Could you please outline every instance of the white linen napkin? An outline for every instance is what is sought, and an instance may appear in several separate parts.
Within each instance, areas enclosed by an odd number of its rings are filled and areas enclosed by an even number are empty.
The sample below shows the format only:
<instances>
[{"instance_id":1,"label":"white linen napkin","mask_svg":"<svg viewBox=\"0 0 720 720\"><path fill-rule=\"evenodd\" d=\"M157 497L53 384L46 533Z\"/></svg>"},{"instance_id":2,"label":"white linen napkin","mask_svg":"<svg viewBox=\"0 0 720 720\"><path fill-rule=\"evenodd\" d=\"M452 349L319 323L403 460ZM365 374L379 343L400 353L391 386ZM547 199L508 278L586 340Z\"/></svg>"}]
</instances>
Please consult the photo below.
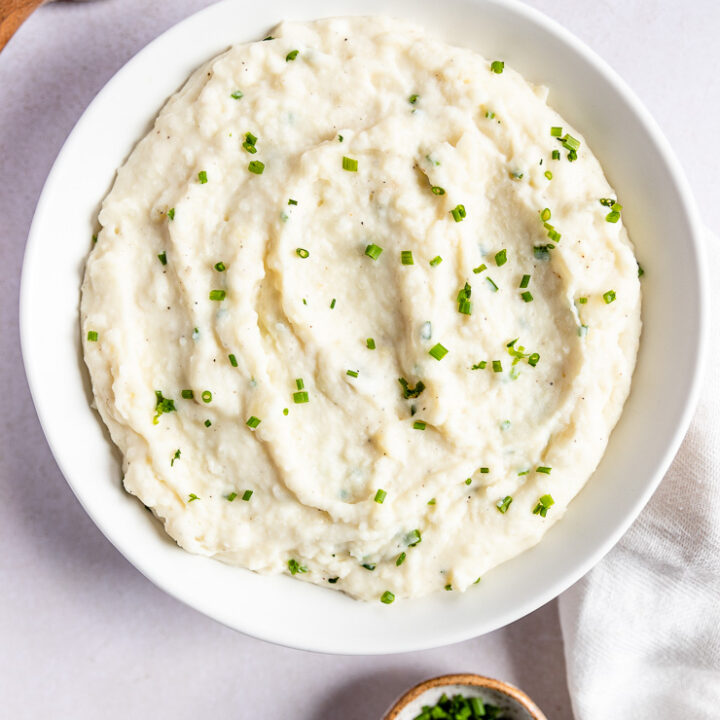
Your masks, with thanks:
<instances>
[{"instance_id":1,"label":"white linen napkin","mask_svg":"<svg viewBox=\"0 0 720 720\"><path fill-rule=\"evenodd\" d=\"M600 564L560 597L559 604L566 659L568 684L576 720L606 720L619 717L635 720L718 720L720 716L720 343L714 326L720 314L720 299L711 289L711 329L706 373L698 410L680 450L655 495L625 536ZM707 237L711 278L718 277L718 238Z\"/></svg>"}]
</instances>

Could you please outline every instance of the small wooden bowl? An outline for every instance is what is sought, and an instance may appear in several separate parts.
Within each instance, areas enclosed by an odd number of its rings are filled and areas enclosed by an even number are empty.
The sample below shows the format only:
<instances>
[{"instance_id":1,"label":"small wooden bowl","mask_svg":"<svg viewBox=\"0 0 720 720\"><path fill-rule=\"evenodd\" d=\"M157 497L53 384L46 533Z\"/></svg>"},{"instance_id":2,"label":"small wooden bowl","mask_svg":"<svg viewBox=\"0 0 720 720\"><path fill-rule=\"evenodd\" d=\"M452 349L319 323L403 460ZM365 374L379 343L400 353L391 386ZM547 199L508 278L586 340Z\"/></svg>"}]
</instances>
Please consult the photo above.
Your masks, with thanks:
<instances>
[{"instance_id":1,"label":"small wooden bowl","mask_svg":"<svg viewBox=\"0 0 720 720\"><path fill-rule=\"evenodd\" d=\"M467 697L479 697L485 702L501 707L512 720L547 720L546 716L526 694L512 685L493 679L474 674L453 674L436 677L422 682L409 690L399 698L386 714L383 720L413 720L420 712L423 705L434 705L444 692L449 696L460 693Z\"/></svg>"}]
</instances>

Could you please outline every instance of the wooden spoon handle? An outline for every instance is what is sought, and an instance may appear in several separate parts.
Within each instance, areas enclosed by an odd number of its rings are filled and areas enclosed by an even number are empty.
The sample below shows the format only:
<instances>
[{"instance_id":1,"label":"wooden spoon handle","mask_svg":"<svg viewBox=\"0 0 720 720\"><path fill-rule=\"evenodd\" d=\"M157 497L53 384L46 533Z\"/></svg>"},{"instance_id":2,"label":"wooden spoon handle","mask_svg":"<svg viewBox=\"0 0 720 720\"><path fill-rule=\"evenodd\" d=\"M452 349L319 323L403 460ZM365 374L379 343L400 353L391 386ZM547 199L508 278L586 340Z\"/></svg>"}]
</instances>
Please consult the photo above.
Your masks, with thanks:
<instances>
[{"instance_id":1,"label":"wooden spoon handle","mask_svg":"<svg viewBox=\"0 0 720 720\"><path fill-rule=\"evenodd\" d=\"M41 5L44 0L0 0L0 52L2 50L15 32L23 22L35 9Z\"/></svg>"}]
</instances>

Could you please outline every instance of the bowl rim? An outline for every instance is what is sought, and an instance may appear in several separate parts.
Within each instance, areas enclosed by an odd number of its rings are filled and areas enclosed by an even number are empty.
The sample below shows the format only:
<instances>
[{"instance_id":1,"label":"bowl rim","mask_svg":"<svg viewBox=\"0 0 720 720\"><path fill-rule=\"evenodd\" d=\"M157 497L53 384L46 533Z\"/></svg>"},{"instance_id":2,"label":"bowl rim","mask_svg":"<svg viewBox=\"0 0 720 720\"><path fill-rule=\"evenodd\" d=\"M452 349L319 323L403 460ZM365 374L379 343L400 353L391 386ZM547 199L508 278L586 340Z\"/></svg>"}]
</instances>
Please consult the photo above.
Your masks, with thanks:
<instances>
[{"instance_id":1,"label":"bowl rim","mask_svg":"<svg viewBox=\"0 0 720 720\"><path fill-rule=\"evenodd\" d=\"M592 552L588 552L561 576L533 595L496 614L491 623L446 633L442 640L423 640L421 636L410 640L388 642L371 650L348 645L340 638L328 637L299 640L287 638L281 630L263 628L258 631L252 623L229 618L201 601L188 597L187 591L123 545L122 538L114 536L99 515L90 509L66 464L61 447L54 442L50 429L49 406L41 392L40 372L33 363L32 353L31 288L31 259L38 244L40 220L48 200L48 189L69 147L99 99L111 93L119 77L129 68L141 64L149 50L171 33L223 8L238 4L240 0L222 0L185 18L155 38L122 66L100 91L82 114L57 156L41 193L29 233L22 270L20 296L20 333L23 362L33 402L46 439L57 465L82 506L100 530L122 555L153 583L175 598L222 623L251 636L279 644L306 650L345 654L382 654L420 650L461 641L506 625L542 606L572 585L594 566L614 546L640 513L659 484L673 459L688 428L698 400L705 361L708 333L708 283L701 223L686 177L666 138L649 112L614 70L582 41L551 18L517 0L464 0L468 3L498 7L518 15L561 41L592 65L633 112L663 163L672 173L674 185L690 229L689 239L695 253L694 272L698 279L698 323L696 351L693 365L686 370L691 376L688 393L664 452L656 461L657 472L645 484L632 505L624 510L622 521L617 521L613 529L597 541Z\"/></svg>"},{"instance_id":2,"label":"bowl rim","mask_svg":"<svg viewBox=\"0 0 720 720\"><path fill-rule=\"evenodd\" d=\"M420 682L405 692L386 713L383 720L398 720L400 713L414 700L420 697L427 691L433 688L460 685L480 687L497 691L507 696L517 703L530 714L532 720L548 720L543 712L526 693L510 683L473 673L458 673L438 676Z\"/></svg>"}]
</instances>

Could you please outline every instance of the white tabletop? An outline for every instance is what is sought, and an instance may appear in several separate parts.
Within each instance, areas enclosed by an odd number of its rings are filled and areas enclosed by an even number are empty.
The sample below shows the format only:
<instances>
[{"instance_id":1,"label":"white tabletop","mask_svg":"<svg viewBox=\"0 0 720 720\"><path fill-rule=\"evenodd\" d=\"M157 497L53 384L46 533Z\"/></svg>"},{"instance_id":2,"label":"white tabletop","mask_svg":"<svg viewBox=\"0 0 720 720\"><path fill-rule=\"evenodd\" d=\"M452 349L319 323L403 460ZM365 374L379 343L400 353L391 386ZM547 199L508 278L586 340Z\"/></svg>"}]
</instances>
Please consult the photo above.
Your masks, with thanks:
<instances>
[{"instance_id":1,"label":"white tabletop","mask_svg":"<svg viewBox=\"0 0 720 720\"><path fill-rule=\"evenodd\" d=\"M421 679L440 673L470 671L506 679L524 688L553 720L572 719L555 602L506 628L477 639L439 650L377 658L323 656L276 647L232 632L163 594L127 563L86 517L53 462L34 412L22 368L17 330L17 297L24 244L38 195L56 154L82 111L113 73L150 40L177 21L210 3L206 0L99 0L90 3L62 2L41 8L23 27L0 56L0 404L0 548L0 716L8 718L104 718L290 718L298 720L375 720L399 692ZM720 154L720 90L717 31L720 26L720 2L700 0L690 4L663 0L531 0L530 4L551 15L582 38L615 67L651 110L673 145L687 173L707 224L720 228L720 174L715 167Z\"/></svg>"}]
</instances>

